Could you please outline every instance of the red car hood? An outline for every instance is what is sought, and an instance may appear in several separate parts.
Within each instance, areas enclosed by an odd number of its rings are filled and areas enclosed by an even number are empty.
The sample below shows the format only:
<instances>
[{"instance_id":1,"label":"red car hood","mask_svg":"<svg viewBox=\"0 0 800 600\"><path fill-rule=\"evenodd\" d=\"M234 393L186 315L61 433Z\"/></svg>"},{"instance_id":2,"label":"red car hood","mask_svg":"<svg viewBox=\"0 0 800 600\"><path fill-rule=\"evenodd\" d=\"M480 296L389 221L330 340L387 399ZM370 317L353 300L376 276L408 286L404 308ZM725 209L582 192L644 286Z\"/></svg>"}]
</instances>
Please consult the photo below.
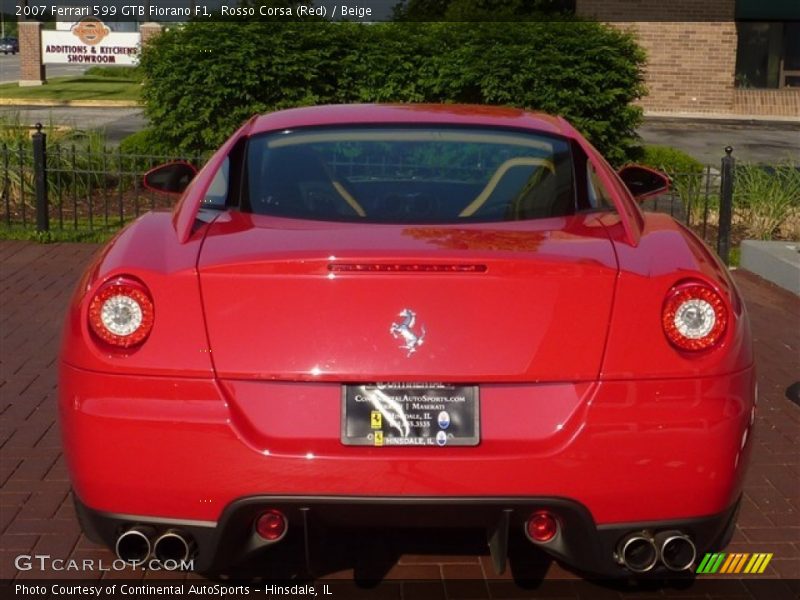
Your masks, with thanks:
<instances>
[{"instance_id":1,"label":"red car hood","mask_svg":"<svg viewBox=\"0 0 800 600\"><path fill-rule=\"evenodd\" d=\"M299 221L231 212L223 215L210 227L199 258L200 283L214 366L220 378L370 382L375 381L569 381L597 379L604 350L617 272L616 257L604 229L592 216L474 225L382 225Z\"/></svg>"}]
</instances>

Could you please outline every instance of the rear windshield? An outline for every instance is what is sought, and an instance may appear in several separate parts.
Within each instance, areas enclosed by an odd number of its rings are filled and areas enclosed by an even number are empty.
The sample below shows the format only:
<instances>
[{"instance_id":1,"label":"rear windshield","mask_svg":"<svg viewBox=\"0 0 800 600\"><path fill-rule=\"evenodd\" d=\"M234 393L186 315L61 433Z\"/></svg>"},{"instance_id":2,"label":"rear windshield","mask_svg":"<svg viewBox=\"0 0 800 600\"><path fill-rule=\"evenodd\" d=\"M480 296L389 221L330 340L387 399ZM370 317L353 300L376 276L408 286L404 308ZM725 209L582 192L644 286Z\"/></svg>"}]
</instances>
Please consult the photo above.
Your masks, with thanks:
<instances>
[{"instance_id":1,"label":"rear windshield","mask_svg":"<svg viewBox=\"0 0 800 600\"><path fill-rule=\"evenodd\" d=\"M404 127L307 129L253 136L247 147L245 209L258 214L307 219L389 223L451 223L507 221L565 216L575 212L575 195L572 159L568 142L552 136L482 128Z\"/></svg>"}]
</instances>

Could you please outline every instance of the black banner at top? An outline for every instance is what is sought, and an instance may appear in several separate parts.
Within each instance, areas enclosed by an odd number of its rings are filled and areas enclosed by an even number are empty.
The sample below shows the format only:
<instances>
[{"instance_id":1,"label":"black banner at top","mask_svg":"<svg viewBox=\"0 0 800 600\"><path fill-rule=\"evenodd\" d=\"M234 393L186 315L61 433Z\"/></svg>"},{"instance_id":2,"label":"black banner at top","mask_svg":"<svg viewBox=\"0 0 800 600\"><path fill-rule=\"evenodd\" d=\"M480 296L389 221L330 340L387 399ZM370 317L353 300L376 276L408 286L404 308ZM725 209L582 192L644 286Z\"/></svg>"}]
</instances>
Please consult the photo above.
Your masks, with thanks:
<instances>
[{"instance_id":1,"label":"black banner at top","mask_svg":"<svg viewBox=\"0 0 800 600\"><path fill-rule=\"evenodd\" d=\"M195 21L237 20L248 21L349 21L362 22L399 21L463 21L467 22L589 19L610 22L729 22L735 20L800 20L800 0L790 0L485 0L478 2L470 0L312 0L301 2L282 0L0 0L6 20L26 20L74 22L86 18L95 18L107 22L155 22L168 24Z\"/></svg>"}]
</instances>

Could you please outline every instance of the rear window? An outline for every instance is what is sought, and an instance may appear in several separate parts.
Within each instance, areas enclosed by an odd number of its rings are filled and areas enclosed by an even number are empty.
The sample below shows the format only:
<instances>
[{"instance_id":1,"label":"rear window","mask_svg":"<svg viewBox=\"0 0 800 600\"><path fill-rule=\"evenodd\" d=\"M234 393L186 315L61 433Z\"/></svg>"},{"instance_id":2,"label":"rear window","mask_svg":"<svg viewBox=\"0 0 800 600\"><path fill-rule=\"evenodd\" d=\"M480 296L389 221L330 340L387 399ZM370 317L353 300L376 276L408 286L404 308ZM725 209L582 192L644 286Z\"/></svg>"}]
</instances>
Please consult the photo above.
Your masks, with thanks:
<instances>
[{"instance_id":1,"label":"rear window","mask_svg":"<svg viewBox=\"0 0 800 600\"><path fill-rule=\"evenodd\" d=\"M576 212L573 166L569 142L553 136L482 128L422 127L305 129L254 136L249 142L247 151L245 209L258 214L307 219L387 223L449 223L510 221L564 216Z\"/></svg>"}]
</instances>

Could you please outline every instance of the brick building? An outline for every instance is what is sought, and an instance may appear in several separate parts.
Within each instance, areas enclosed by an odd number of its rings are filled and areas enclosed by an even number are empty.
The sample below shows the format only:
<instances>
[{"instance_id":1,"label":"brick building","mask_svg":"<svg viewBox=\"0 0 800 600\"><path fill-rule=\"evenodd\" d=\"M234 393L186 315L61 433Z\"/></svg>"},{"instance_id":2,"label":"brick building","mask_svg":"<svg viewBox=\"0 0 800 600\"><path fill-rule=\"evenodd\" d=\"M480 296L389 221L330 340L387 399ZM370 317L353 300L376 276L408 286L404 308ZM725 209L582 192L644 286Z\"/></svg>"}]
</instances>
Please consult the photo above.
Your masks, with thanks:
<instances>
[{"instance_id":1,"label":"brick building","mask_svg":"<svg viewBox=\"0 0 800 600\"><path fill-rule=\"evenodd\" d=\"M648 55L646 78L650 94L640 102L647 112L653 114L667 113L716 114L791 117L800 118L800 0L575 0L577 14L633 30Z\"/></svg>"}]
</instances>

